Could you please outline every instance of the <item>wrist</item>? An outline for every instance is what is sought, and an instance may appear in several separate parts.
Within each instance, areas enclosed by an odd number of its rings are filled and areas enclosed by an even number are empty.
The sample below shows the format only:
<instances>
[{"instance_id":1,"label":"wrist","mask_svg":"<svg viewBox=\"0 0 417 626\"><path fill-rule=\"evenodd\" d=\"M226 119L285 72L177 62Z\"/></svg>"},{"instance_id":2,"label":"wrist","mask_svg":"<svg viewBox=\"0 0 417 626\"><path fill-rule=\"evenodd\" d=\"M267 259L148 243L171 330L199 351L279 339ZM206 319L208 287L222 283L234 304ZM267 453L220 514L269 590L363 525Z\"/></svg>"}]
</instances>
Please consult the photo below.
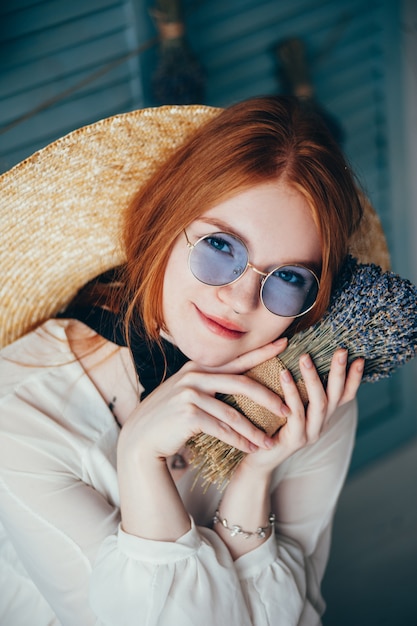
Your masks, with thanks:
<instances>
[{"instance_id":1,"label":"wrist","mask_svg":"<svg viewBox=\"0 0 417 626\"><path fill-rule=\"evenodd\" d=\"M117 454L118 466L129 468L136 472L144 469L145 473L153 468L157 470L163 468L167 463L167 459L152 449L152 447L140 431L135 420L128 420L123 426L120 433L117 446Z\"/></svg>"},{"instance_id":2,"label":"wrist","mask_svg":"<svg viewBox=\"0 0 417 626\"><path fill-rule=\"evenodd\" d=\"M248 454L237 467L232 476L229 484L236 482L245 484L248 490L254 488L257 492L262 484L262 491L267 492L272 481L273 473L275 468L268 467L252 463L251 455Z\"/></svg>"},{"instance_id":3,"label":"wrist","mask_svg":"<svg viewBox=\"0 0 417 626\"><path fill-rule=\"evenodd\" d=\"M160 456L154 455L148 450L142 449L138 446L132 447L119 446L117 452L117 464L118 474L122 473L134 477L140 481L142 475L147 480L155 474L158 475L168 472L167 459Z\"/></svg>"},{"instance_id":4,"label":"wrist","mask_svg":"<svg viewBox=\"0 0 417 626\"><path fill-rule=\"evenodd\" d=\"M222 501L220 501L213 518L213 525L219 524L228 531L231 537L241 537L245 539L250 539L254 538L259 540L263 540L269 537L274 527L275 521L275 514L271 511L268 516L268 520L264 526L259 526L254 530L247 530L243 528L239 524L233 523L230 524L226 518L222 517L220 510Z\"/></svg>"},{"instance_id":5,"label":"wrist","mask_svg":"<svg viewBox=\"0 0 417 626\"><path fill-rule=\"evenodd\" d=\"M270 481L268 476L259 477L257 473L247 471L239 467L233 476L225 491L214 516L214 530L222 539L227 546L233 560L255 549L269 538L271 531L270 514L271 510L270 489Z\"/></svg>"},{"instance_id":6,"label":"wrist","mask_svg":"<svg viewBox=\"0 0 417 626\"><path fill-rule=\"evenodd\" d=\"M118 457L118 477L122 528L126 533L146 539L161 541L175 541L189 530L191 525L190 518L183 504L170 472L165 458L138 454L129 458Z\"/></svg>"}]
</instances>

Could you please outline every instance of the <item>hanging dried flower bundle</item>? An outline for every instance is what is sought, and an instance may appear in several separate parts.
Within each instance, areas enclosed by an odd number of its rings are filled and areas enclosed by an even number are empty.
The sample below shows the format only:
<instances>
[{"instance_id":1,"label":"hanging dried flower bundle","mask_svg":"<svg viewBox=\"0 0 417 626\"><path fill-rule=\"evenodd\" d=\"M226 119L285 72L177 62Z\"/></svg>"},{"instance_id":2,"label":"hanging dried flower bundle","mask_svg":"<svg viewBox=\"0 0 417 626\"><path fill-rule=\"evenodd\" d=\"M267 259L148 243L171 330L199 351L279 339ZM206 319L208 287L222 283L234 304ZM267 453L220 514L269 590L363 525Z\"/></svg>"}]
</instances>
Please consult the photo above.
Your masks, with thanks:
<instances>
[{"instance_id":1,"label":"hanging dried flower bundle","mask_svg":"<svg viewBox=\"0 0 417 626\"><path fill-rule=\"evenodd\" d=\"M246 374L258 380L282 396L279 373L284 369L289 369L297 383L303 402L308 402L299 367L299 359L302 354L310 353L322 381L326 383L332 357L336 349L345 347L348 351L348 364L360 357L366 359L362 382L374 382L387 377L417 354L417 287L407 280L392 272L384 272L380 267L373 264L361 264L349 256L340 272L332 293L329 309L320 321L291 338L287 348L282 354L251 370ZM206 484L214 483L223 489L245 454L211 436L202 433L188 442L193 454L193 463ZM236 407L269 435L275 434L285 421L242 396L221 396L222 400Z\"/></svg>"},{"instance_id":2,"label":"hanging dried flower bundle","mask_svg":"<svg viewBox=\"0 0 417 626\"><path fill-rule=\"evenodd\" d=\"M152 88L155 104L159 105L174 104L193 104L203 102L203 98L205 80L203 68L192 52L186 38L185 23L183 16L182 2L178 0L156 0L154 9L151 13L155 20L159 32L160 40L158 54L158 62L152 80Z\"/></svg>"}]
</instances>

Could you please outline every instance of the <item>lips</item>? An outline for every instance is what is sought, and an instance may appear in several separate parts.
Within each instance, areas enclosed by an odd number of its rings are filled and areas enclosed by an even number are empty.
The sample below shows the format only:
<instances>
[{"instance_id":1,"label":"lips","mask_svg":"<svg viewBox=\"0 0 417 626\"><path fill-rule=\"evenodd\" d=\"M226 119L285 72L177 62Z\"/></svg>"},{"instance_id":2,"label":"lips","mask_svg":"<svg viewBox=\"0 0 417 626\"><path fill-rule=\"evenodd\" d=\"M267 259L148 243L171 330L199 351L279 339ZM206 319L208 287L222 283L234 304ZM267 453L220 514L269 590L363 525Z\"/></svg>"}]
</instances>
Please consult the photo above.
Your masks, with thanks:
<instances>
[{"instance_id":1,"label":"lips","mask_svg":"<svg viewBox=\"0 0 417 626\"><path fill-rule=\"evenodd\" d=\"M195 307L198 314L200 318L208 329L215 334L221 336L232 339L237 339L242 337L245 333L243 329L236 324L228 320L205 314L200 310L196 307Z\"/></svg>"}]
</instances>

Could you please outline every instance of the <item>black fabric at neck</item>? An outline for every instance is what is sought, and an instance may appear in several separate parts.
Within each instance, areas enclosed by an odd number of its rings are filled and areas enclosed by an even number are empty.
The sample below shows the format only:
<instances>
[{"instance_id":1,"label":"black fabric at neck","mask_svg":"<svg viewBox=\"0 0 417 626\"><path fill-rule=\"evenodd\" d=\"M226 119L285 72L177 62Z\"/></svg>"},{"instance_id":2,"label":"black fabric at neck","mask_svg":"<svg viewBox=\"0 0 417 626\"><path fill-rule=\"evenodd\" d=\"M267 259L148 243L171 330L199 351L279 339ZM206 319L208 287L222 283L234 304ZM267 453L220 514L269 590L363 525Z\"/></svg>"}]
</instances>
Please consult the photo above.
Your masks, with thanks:
<instances>
[{"instance_id":1,"label":"black fabric at neck","mask_svg":"<svg viewBox=\"0 0 417 626\"><path fill-rule=\"evenodd\" d=\"M136 325L130 329L130 348L140 382L144 389L141 399L147 396L167 378L176 373L189 359L175 346L165 339L161 339L161 348L156 341L145 338L143 330ZM86 307L78 306L66 311L61 317L76 319L84 323L107 340L120 346L127 346L123 325L122 317L107 310L97 307Z\"/></svg>"}]
</instances>

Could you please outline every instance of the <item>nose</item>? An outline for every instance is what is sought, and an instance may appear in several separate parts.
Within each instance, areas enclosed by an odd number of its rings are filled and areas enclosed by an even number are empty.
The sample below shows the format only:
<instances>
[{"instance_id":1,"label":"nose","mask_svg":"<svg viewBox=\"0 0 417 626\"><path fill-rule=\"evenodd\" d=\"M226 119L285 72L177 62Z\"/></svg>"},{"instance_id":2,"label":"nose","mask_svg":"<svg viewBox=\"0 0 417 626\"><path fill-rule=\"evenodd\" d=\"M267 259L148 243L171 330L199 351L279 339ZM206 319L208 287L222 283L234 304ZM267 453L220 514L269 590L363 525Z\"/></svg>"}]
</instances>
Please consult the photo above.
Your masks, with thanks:
<instances>
[{"instance_id":1,"label":"nose","mask_svg":"<svg viewBox=\"0 0 417 626\"><path fill-rule=\"evenodd\" d=\"M256 309L260 303L260 286L261 280L259 275L248 267L244 273L233 283L218 287L218 296L221 301L228 305L231 309L240 314L249 313Z\"/></svg>"}]
</instances>

